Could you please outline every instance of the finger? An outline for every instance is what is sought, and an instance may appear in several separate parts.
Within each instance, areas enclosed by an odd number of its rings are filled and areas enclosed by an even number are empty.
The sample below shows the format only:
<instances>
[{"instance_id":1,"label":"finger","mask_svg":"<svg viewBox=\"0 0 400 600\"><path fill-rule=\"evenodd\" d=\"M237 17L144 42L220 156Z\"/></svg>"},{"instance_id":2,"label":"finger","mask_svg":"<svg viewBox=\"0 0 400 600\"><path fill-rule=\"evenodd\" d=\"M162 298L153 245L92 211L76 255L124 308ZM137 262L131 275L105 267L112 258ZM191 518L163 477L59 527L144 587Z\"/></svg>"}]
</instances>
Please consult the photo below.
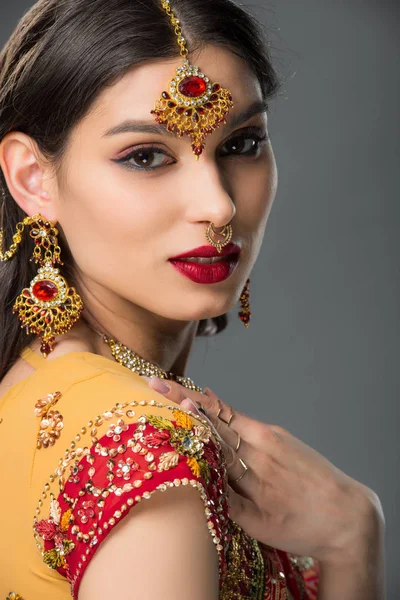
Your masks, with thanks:
<instances>
[{"instance_id":1,"label":"finger","mask_svg":"<svg viewBox=\"0 0 400 600\"><path fill-rule=\"evenodd\" d=\"M220 436L216 430L211 420L198 408L202 406L200 399L203 398L203 394L194 390L191 390L174 381L161 379L155 376L150 377L144 376L140 376L146 380L151 388L158 392L171 401L181 406L190 410L196 416L201 419L205 420L215 436L220 438Z\"/></svg>"},{"instance_id":2,"label":"finger","mask_svg":"<svg viewBox=\"0 0 400 600\"><path fill-rule=\"evenodd\" d=\"M237 433L226 425L218 418L212 418L210 414L210 419L206 418L209 423L221 447L226 463L228 478L237 489L250 498L256 493L258 481L250 466L254 461L254 457L250 445L245 441L240 440L240 458L235 449L237 445L238 437ZM180 385L179 383L168 380L167 382L156 377L147 378L143 376L149 383L150 387L161 393L170 400L184 407L194 402L201 404L206 397L199 392L192 390ZM247 469L245 476L243 464L239 461L241 457L245 462ZM168 385L167 390L160 386L160 382ZM197 411L201 418L204 418L203 414ZM239 482L235 480L243 475Z\"/></svg>"},{"instance_id":3,"label":"finger","mask_svg":"<svg viewBox=\"0 0 400 600\"><path fill-rule=\"evenodd\" d=\"M175 402L180 403L184 396L182 390L182 386L176 382L169 380L162 379L156 376L146 377L148 376L140 376L148 382L150 388L160 393L165 396L169 399Z\"/></svg>"},{"instance_id":4,"label":"finger","mask_svg":"<svg viewBox=\"0 0 400 600\"><path fill-rule=\"evenodd\" d=\"M229 435L227 430L234 430L238 432L242 439L258 450L266 452L266 446L270 438L281 438L282 435L288 432L281 427L264 423L252 418L237 410L232 408L228 405L213 391L210 388L206 387L201 401L204 405L210 418L223 438ZM233 414L230 424L228 425L231 413Z\"/></svg>"}]
</instances>

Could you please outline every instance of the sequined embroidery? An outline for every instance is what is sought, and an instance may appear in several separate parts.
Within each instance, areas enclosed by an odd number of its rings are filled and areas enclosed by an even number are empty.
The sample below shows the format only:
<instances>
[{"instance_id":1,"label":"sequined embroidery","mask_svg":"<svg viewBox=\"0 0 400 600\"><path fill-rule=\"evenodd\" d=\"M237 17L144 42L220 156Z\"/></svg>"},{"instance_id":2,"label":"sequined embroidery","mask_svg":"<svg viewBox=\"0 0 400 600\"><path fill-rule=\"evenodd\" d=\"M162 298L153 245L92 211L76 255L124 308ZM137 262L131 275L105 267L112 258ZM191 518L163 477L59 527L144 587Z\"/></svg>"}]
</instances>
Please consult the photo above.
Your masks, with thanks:
<instances>
[{"instance_id":1,"label":"sequined embroidery","mask_svg":"<svg viewBox=\"0 0 400 600\"><path fill-rule=\"evenodd\" d=\"M70 582L72 596L76 596L83 571L96 547L113 527L134 505L158 491L181 485L190 485L197 488L203 501L207 524L218 553L221 583L226 573L225 547L228 528L227 479L226 465L218 439L214 437L206 421L196 415L196 422L192 420L190 411L184 411L152 400L117 404L81 429L45 485L34 519L34 535L47 566L54 568ZM172 410L171 419L155 414L136 414L132 407L142 405ZM50 518L37 520L44 502L49 496L50 502ZM99 439L97 428L112 419L106 431ZM92 445L76 445L85 435L90 435ZM56 496L50 489L58 479L60 493ZM174 474L167 479L169 470Z\"/></svg>"},{"instance_id":2,"label":"sequined embroidery","mask_svg":"<svg viewBox=\"0 0 400 600\"><path fill-rule=\"evenodd\" d=\"M63 417L57 410L53 410L52 407L57 403L61 396L61 392L55 392L37 401L35 405L34 412L35 416L40 417L41 419L39 432L37 438L37 449L46 448L55 444L56 440L60 437L62 429L64 425L63 421Z\"/></svg>"},{"instance_id":3,"label":"sequined embroidery","mask_svg":"<svg viewBox=\"0 0 400 600\"><path fill-rule=\"evenodd\" d=\"M309 600L300 571L300 566L289 560L288 554L259 543L248 535L230 519L227 498L227 468L220 443L203 418L183 410L151 400L141 400L128 403L118 403L86 424L75 437L46 483L38 503L33 526L36 542L46 564L55 569L69 581L72 597L76 598L83 573L95 550L108 533L129 511L132 506L151 497L154 493L182 485L191 485L198 490L203 501L207 524L218 554L220 583L220 600ZM38 520L45 500L49 501L48 518ZM156 413L158 408L169 409L172 413L171 418ZM151 414L142 411L141 406L155 407ZM97 429L105 425L102 432L100 437ZM59 491L51 490L58 484Z\"/></svg>"},{"instance_id":4,"label":"sequined embroidery","mask_svg":"<svg viewBox=\"0 0 400 600\"><path fill-rule=\"evenodd\" d=\"M6 598L6 600L23 600L22 596L14 592L10 592Z\"/></svg>"},{"instance_id":5,"label":"sequined embroidery","mask_svg":"<svg viewBox=\"0 0 400 600\"><path fill-rule=\"evenodd\" d=\"M234 521L230 520L229 527L229 535L230 539L229 548L227 554L227 561L229 567L227 576L220 591L220 598L223 600L264 600L265 570L264 560L257 541L247 535Z\"/></svg>"}]
</instances>

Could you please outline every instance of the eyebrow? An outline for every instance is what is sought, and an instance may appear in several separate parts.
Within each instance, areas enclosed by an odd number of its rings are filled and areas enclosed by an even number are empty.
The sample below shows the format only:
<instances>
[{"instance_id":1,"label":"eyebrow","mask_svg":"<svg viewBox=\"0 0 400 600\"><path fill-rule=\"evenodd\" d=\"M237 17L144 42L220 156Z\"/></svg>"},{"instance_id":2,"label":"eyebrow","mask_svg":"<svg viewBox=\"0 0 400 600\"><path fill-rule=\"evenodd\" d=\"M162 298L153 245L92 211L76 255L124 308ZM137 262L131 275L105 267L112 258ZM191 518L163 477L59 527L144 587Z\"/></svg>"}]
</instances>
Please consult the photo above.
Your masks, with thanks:
<instances>
[{"instance_id":1,"label":"eyebrow","mask_svg":"<svg viewBox=\"0 0 400 600\"><path fill-rule=\"evenodd\" d=\"M153 134L166 135L170 137L177 137L177 133L175 132L168 131L165 125L159 124L155 122L129 119L105 131L102 137L108 137L122 133L131 132L148 133ZM268 103L264 100L257 100L240 112L227 120L227 125L233 128L245 122L257 114L263 113L268 111Z\"/></svg>"}]
</instances>

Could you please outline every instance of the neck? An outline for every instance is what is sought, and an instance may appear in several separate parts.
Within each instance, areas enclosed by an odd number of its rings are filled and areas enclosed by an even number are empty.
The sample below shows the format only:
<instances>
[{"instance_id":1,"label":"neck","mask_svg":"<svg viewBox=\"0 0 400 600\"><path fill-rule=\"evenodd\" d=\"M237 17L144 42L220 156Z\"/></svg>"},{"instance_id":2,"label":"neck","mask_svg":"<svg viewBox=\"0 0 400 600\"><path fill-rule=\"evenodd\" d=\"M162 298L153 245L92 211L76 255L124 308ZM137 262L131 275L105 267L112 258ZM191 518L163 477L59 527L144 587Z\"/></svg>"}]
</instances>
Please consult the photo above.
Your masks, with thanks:
<instances>
[{"instance_id":1,"label":"neck","mask_svg":"<svg viewBox=\"0 0 400 600\"><path fill-rule=\"evenodd\" d=\"M159 328L151 333L147 331L145 336L142 329L131 325L130 327L122 326L103 327L93 315L85 311L85 315L82 315L79 330L77 325L74 334L85 340L93 353L110 357L110 348L103 338L104 333L108 337L123 344L142 358L156 365L165 371L171 371L176 375L185 376L185 370L198 325L198 321L186 323L183 329L174 335L170 332L163 335Z\"/></svg>"},{"instance_id":2,"label":"neck","mask_svg":"<svg viewBox=\"0 0 400 600\"><path fill-rule=\"evenodd\" d=\"M156 365L163 370L184 377L186 366L195 337L198 326L198 321L187 321L168 319L129 301L90 280L81 273L77 271L77 285L85 307L79 320L72 329L71 334L87 345L90 351L108 357L112 357L110 348L103 338L103 334L121 343L145 360Z\"/></svg>"}]
</instances>

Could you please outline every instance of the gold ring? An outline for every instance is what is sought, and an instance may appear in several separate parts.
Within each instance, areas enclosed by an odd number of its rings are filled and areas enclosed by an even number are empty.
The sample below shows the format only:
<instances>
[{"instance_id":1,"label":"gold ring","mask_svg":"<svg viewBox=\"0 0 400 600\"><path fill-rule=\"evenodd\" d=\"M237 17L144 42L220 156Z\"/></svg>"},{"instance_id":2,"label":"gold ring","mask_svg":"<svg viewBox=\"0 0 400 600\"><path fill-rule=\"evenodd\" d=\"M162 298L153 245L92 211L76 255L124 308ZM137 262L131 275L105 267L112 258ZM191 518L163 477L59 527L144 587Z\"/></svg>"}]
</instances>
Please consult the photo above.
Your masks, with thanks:
<instances>
[{"instance_id":1,"label":"gold ring","mask_svg":"<svg viewBox=\"0 0 400 600\"><path fill-rule=\"evenodd\" d=\"M237 432L236 432L238 437L237 444L235 450L237 452L239 448L241 440L240 434Z\"/></svg>"},{"instance_id":2,"label":"gold ring","mask_svg":"<svg viewBox=\"0 0 400 600\"><path fill-rule=\"evenodd\" d=\"M222 409L220 406L218 412L216 416L217 417L219 418L220 412L221 414Z\"/></svg>"},{"instance_id":3,"label":"gold ring","mask_svg":"<svg viewBox=\"0 0 400 600\"><path fill-rule=\"evenodd\" d=\"M244 471L240 477L235 480L235 482L237 482L241 480L245 474L247 472L248 468L244 462L240 457L239 460L244 468Z\"/></svg>"},{"instance_id":4,"label":"gold ring","mask_svg":"<svg viewBox=\"0 0 400 600\"><path fill-rule=\"evenodd\" d=\"M228 421L226 421L221 417L219 417L220 419L221 420L229 426L231 421L232 421L233 415L234 417L234 412L232 408L233 407L230 407L231 411L231 413Z\"/></svg>"}]
</instances>

